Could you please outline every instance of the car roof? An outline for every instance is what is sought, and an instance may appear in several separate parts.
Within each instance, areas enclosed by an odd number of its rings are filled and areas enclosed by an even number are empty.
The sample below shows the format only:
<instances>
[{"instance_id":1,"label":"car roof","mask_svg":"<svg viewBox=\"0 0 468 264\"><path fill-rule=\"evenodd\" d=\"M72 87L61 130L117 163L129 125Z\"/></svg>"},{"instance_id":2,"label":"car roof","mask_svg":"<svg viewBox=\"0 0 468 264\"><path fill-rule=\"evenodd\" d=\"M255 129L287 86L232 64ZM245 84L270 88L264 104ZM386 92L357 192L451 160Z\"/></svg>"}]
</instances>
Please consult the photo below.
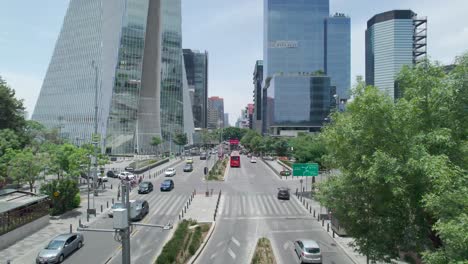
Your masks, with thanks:
<instances>
[{"instance_id":1,"label":"car roof","mask_svg":"<svg viewBox=\"0 0 468 264\"><path fill-rule=\"evenodd\" d=\"M66 234L61 234L55 237L53 240L64 241L71 237L71 236L79 234L77 233L68 233Z\"/></svg>"},{"instance_id":2,"label":"car roof","mask_svg":"<svg viewBox=\"0 0 468 264\"><path fill-rule=\"evenodd\" d=\"M167 168L167 170L174 170L174 168Z\"/></svg>"},{"instance_id":3,"label":"car roof","mask_svg":"<svg viewBox=\"0 0 468 264\"><path fill-rule=\"evenodd\" d=\"M317 242L313 240L299 240L303 243L304 247L309 248L320 248Z\"/></svg>"},{"instance_id":4,"label":"car roof","mask_svg":"<svg viewBox=\"0 0 468 264\"><path fill-rule=\"evenodd\" d=\"M279 187L281 188L277 188L281 191L286 191L290 189L287 187Z\"/></svg>"},{"instance_id":5,"label":"car roof","mask_svg":"<svg viewBox=\"0 0 468 264\"><path fill-rule=\"evenodd\" d=\"M144 181L139 184L150 184L152 183L148 181Z\"/></svg>"},{"instance_id":6,"label":"car roof","mask_svg":"<svg viewBox=\"0 0 468 264\"><path fill-rule=\"evenodd\" d=\"M172 182L174 181L170 179L166 179L162 182Z\"/></svg>"}]
</instances>

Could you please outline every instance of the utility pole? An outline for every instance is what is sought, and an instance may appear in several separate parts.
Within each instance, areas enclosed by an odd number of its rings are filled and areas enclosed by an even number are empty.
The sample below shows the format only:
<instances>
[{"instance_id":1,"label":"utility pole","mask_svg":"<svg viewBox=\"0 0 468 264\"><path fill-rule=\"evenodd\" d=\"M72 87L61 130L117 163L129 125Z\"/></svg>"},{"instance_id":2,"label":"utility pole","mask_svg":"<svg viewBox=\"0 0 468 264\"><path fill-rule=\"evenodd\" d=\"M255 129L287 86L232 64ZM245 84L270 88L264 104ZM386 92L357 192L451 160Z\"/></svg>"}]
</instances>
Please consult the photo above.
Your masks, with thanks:
<instances>
[{"instance_id":1,"label":"utility pole","mask_svg":"<svg viewBox=\"0 0 468 264\"><path fill-rule=\"evenodd\" d=\"M130 264L131 263L130 244L130 225L124 229L120 229L119 232L122 239L122 263L126 264ZM124 200L125 207L127 208L128 216L128 222L131 223L131 214L129 196L129 183L125 181L125 184L122 184L122 192Z\"/></svg>"},{"instance_id":2,"label":"utility pole","mask_svg":"<svg viewBox=\"0 0 468 264\"><path fill-rule=\"evenodd\" d=\"M94 67L95 73L95 99L94 106L95 110L94 117L94 136L93 134L92 139L94 146L94 155L93 164L94 168L93 175L93 188L94 192L93 199L93 206L94 204L94 196L98 195L96 186L97 180L97 170L98 164L97 160L98 152L98 102L98 66L97 64L93 59L92 64L93 69Z\"/></svg>"}]
</instances>

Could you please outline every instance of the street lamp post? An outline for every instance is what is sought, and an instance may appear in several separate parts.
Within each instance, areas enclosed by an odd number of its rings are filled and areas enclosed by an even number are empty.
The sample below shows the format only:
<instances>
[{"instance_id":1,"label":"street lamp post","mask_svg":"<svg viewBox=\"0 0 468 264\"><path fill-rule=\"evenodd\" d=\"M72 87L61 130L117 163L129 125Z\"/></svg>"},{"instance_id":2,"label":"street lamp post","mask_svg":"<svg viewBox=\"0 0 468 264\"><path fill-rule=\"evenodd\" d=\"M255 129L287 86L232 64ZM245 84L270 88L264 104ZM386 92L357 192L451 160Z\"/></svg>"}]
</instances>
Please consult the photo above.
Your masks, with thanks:
<instances>
[{"instance_id":1,"label":"street lamp post","mask_svg":"<svg viewBox=\"0 0 468 264\"><path fill-rule=\"evenodd\" d=\"M93 188L94 192L93 199L93 205L94 203L94 196L98 196L97 191L96 185L97 181L97 169L98 163L97 165L98 147L98 119L98 67L97 63L93 60L92 63L92 67L94 68L95 72L95 99L94 106L95 110L94 117L94 137L92 137L92 142L94 145L94 154L93 165L94 169L93 174Z\"/></svg>"}]
</instances>

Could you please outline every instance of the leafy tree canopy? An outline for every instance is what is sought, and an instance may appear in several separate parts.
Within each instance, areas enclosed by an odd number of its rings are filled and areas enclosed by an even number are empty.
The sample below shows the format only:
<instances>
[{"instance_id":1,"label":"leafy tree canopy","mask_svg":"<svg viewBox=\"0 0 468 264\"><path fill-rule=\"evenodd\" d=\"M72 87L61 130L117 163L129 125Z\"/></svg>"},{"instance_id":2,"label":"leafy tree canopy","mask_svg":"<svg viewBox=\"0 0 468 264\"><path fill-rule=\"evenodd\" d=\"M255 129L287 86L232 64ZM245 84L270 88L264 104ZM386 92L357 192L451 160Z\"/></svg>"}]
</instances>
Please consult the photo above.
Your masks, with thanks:
<instances>
[{"instance_id":1,"label":"leafy tree canopy","mask_svg":"<svg viewBox=\"0 0 468 264\"><path fill-rule=\"evenodd\" d=\"M326 206L331 209L350 236L354 237L357 249L372 260L385 260L398 257L399 251L423 253L426 263L455 263L467 260L468 245L467 240L468 229L467 220L468 211L466 158L467 154L467 92L468 53L457 60L459 64L452 73L446 75L442 68L429 62L421 64L413 69L404 68L399 76L398 81L404 96L396 102L373 87L366 87L361 83L355 89L353 102L349 103L346 112L333 114L332 123L325 128L322 134L331 164L342 172L320 185L319 199Z\"/></svg>"},{"instance_id":2,"label":"leafy tree canopy","mask_svg":"<svg viewBox=\"0 0 468 264\"><path fill-rule=\"evenodd\" d=\"M22 132L25 124L25 120L23 114L24 108L22 100L18 100L15 96L15 91L9 87L5 81L0 77L0 130L5 129L10 129L16 132Z\"/></svg>"}]
</instances>

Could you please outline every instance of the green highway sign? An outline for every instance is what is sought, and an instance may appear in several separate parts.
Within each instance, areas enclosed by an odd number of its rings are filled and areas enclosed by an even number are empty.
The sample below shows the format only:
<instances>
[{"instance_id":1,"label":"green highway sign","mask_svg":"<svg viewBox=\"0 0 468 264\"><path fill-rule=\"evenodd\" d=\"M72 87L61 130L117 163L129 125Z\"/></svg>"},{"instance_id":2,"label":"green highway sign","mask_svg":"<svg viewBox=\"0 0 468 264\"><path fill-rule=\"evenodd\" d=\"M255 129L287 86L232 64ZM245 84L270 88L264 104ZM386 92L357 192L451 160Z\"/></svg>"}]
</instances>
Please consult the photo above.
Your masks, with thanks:
<instances>
[{"instance_id":1,"label":"green highway sign","mask_svg":"<svg viewBox=\"0 0 468 264\"><path fill-rule=\"evenodd\" d=\"M294 163L293 166L293 176L305 176L314 177L319 175L318 170L319 172L319 167L317 163Z\"/></svg>"}]
</instances>

